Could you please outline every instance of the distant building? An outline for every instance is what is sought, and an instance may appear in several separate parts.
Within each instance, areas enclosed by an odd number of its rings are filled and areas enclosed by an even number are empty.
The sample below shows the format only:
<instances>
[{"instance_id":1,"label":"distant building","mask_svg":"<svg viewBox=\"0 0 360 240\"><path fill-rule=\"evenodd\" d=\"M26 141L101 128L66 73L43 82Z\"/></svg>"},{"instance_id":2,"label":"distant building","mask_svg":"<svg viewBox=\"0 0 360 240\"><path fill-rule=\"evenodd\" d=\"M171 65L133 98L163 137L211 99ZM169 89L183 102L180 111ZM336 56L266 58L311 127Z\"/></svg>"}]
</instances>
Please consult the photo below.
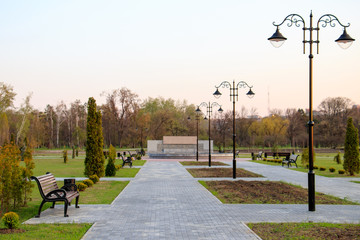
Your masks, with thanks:
<instances>
[{"instance_id":1,"label":"distant building","mask_svg":"<svg viewBox=\"0 0 360 240\"><path fill-rule=\"evenodd\" d=\"M352 109L360 109L360 105L356 104L358 105L354 105L353 104Z\"/></svg>"}]
</instances>

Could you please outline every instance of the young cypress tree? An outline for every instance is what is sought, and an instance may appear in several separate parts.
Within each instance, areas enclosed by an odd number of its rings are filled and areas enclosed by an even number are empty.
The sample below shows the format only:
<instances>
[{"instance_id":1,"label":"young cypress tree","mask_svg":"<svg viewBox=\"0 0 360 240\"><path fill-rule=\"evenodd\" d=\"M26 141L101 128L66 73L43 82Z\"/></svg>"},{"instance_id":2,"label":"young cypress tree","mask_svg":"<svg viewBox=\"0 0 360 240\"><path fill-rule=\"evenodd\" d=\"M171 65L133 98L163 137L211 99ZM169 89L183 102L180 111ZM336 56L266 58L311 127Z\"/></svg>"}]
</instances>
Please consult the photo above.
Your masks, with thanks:
<instances>
[{"instance_id":1,"label":"young cypress tree","mask_svg":"<svg viewBox=\"0 0 360 240\"><path fill-rule=\"evenodd\" d=\"M347 127L345 141L344 152L345 150L344 157L344 161L343 166L345 171L346 170L351 176L352 174L353 177L354 173L359 173L360 160L359 159L359 139L358 130L353 124L352 118L350 117L347 122Z\"/></svg>"},{"instance_id":2,"label":"young cypress tree","mask_svg":"<svg viewBox=\"0 0 360 240\"><path fill-rule=\"evenodd\" d=\"M102 150L103 146L102 123L101 116L101 112L96 110L96 103L95 99L91 97L88 102L87 130L86 148L85 167L84 176L90 176L95 174L99 177L104 177L104 163L105 161Z\"/></svg>"},{"instance_id":3,"label":"young cypress tree","mask_svg":"<svg viewBox=\"0 0 360 240\"><path fill-rule=\"evenodd\" d=\"M116 155L116 151L115 147L114 147L110 144L109 150L109 154L108 163L106 166L105 175L108 176L115 176L116 174L115 161Z\"/></svg>"}]
</instances>

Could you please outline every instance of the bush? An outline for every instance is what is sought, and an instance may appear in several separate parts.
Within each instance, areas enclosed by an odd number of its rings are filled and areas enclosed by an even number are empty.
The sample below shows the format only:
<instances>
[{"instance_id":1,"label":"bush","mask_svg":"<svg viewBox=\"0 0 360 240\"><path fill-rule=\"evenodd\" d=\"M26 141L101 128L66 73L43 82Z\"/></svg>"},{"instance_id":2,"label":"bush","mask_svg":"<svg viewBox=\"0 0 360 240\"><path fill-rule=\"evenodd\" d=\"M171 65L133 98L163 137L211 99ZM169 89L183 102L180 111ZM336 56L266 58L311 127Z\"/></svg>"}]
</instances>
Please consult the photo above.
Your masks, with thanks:
<instances>
[{"instance_id":1,"label":"bush","mask_svg":"<svg viewBox=\"0 0 360 240\"><path fill-rule=\"evenodd\" d=\"M341 156L339 151L338 153L335 157L334 155L334 160L337 164L341 164L342 163L341 160Z\"/></svg>"},{"instance_id":2,"label":"bush","mask_svg":"<svg viewBox=\"0 0 360 240\"><path fill-rule=\"evenodd\" d=\"M68 155L67 150L63 150L63 153L64 163L67 163L68 161Z\"/></svg>"},{"instance_id":3,"label":"bush","mask_svg":"<svg viewBox=\"0 0 360 240\"><path fill-rule=\"evenodd\" d=\"M315 165L314 164L313 169L318 169L319 167Z\"/></svg>"},{"instance_id":4,"label":"bush","mask_svg":"<svg viewBox=\"0 0 360 240\"><path fill-rule=\"evenodd\" d=\"M122 167L122 165L120 163L119 165L115 165L116 171L120 170Z\"/></svg>"},{"instance_id":5,"label":"bush","mask_svg":"<svg viewBox=\"0 0 360 240\"><path fill-rule=\"evenodd\" d=\"M19 217L17 213L13 212L9 212L3 215L2 220L5 226L9 229L16 229L19 224Z\"/></svg>"},{"instance_id":6,"label":"bush","mask_svg":"<svg viewBox=\"0 0 360 240\"><path fill-rule=\"evenodd\" d=\"M330 172L335 172L335 168L331 167L329 169Z\"/></svg>"},{"instance_id":7,"label":"bush","mask_svg":"<svg viewBox=\"0 0 360 240\"><path fill-rule=\"evenodd\" d=\"M135 158L137 159L135 160L141 160L142 158L141 154L137 154ZM255 160L257 159L252 159Z\"/></svg>"},{"instance_id":8,"label":"bush","mask_svg":"<svg viewBox=\"0 0 360 240\"><path fill-rule=\"evenodd\" d=\"M308 148L304 148L302 152L301 159L302 164L304 165L309 164L309 150ZM315 150L313 153L313 163L315 163L316 157Z\"/></svg>"},{"instance_id":9,"label":"bush","mask_svg":"<svg viewBox=\"0 0 360 240\"><path fill-rule=\"evenodd\" d=\"M81 182L81 183L78 184L78 190L80 191L84 191L87 187L87 185L86 184Z\"/></svg>"},{"instance_id":10,"label":"bush","mask_svg":"<svg viewBox=\"0 0 360 240\"><path fill-rule=\"evenodd\" d=\"M89 178L95 185L98 181L99 183L99 177L98 176L94 174L94 175L89 176Z\"/></svg>"},{"instance_id":11,"label":"bush","mask_svg":"<svg viewBox=\"0 0 360 240\"><path fill-rule=\"evenodd\" d=\"M113 147L110 143L109 153L109 157L108 164L106 166L105 172L105 176L115 176L116 174L115 160L116 158L116 151L115 147Z\"/></svg>"},{"instance_id":12,"label":"bush","mask_svg":"<svg viewBox=\"0 0 360 240\"><path fill-rule=\"evenodd\" d=\"M89 179L85 179L84 181L83 179L83 183L86 185L88 186L86 187L90 187L94 185L93 181Z\"/></svg>"},{"instance_id":13,"label":"bush","mask_svg":"<svg viewBox=\"0 0 360 240\"><path fill-rule=\"evenodd\" d=\"M321 171L325 171L327 169L324 167L320 167L319 170Z\"/></svg>"},{"instance_id":14,"label":"bush","mask_svg":"<svg viewBox=\"0 0 360 240\"><path fill-rule=\"evenodd\" d=\"M341 174L345 174L345 170L341 169L337 171L339 172L337 173Z\"/></svg>"}]
</instances>

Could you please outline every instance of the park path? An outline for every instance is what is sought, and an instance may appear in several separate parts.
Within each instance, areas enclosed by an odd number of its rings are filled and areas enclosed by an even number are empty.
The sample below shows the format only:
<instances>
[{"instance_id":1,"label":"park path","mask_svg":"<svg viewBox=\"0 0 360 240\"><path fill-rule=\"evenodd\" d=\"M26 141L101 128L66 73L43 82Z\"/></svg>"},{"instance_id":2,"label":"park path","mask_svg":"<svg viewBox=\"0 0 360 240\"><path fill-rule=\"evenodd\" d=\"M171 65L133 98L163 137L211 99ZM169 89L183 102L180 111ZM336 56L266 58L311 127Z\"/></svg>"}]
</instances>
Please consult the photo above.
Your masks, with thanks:
<instances>
[{"instance_id":1,"label":"park path","mask_svg":"<svg viewBox=\"0 0 360 240\"><path fill-rule=\"evenodd\" d=\"M115 200L111 205L80 205L81 209L75 209L72 205L69 209L69 218L63 218L63 205L57 205L55 209L48 209L44 211L39 219L32 218L26 222L30 224L43 223L56 223L87 222L95 223L83 238L87 240L92 239L260 239L243 223L250 222L335 222L360 223L360 206L348 205L317 205L315 213L307 211L307 205L301 204L281 204L277 205L271 204L223 204L203 187L177 162L172 161L168 162L164 161L160 162L148 161L141 169L138 174ZM264 175L267 179L276 180L290 179L300 185L306 175L283 168L277 168L271 166L239 161L238 166Z\"/></svg>"}]
</instances>

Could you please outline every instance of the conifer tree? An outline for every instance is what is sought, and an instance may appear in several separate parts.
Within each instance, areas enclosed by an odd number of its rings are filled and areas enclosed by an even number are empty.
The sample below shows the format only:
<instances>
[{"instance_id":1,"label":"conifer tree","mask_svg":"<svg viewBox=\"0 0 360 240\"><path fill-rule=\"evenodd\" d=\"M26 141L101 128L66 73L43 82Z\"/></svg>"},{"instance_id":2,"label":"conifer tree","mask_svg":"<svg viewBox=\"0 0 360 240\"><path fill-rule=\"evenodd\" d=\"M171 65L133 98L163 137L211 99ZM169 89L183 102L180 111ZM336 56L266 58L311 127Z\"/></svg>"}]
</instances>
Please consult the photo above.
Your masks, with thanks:
<instances>
[{"instance_id":1,"label":"conifer tree","mask_svg":"<svg viewBox=\"0 0 360 240\"><path fill-rule=\"evenodd\" d=\"M87 130L86 148L85 167L84 176L90 176L95 174L99 177L103 177L105 172L104 165L105 160L102 149L103 149L103 142L102 127L101 112L96 110L96 103L95 99L91 97L88 102Z\"/></svg>"},{"instance_id":2,"label":"conifer tree","mask_svg":"<svg viewBox=\"0 0 360 240\"><path fill-rule=\"evenodd\" d=\"M343 166L345 171L347 171L352 177L355 173L359 173L359 167L360 163L359 156L359 140L358 129L353 125L353 121L351 117L349 117L347 123L347 127L345 139L344 154L344 161Z\"/></svg>"},{"instance_id":3,"label":"conifer tree","mask_svg":"<svg viewBox=\"0 0 360 240\"><path fill-rule=\"evenodd\" d=\"M116 174L115 162L116 156L116 151L115 147L114 147L110 144L109 150L109 154L108 163L106 167L105 174L107 176L115 176Z\"/></svg>"}]
</instances>

